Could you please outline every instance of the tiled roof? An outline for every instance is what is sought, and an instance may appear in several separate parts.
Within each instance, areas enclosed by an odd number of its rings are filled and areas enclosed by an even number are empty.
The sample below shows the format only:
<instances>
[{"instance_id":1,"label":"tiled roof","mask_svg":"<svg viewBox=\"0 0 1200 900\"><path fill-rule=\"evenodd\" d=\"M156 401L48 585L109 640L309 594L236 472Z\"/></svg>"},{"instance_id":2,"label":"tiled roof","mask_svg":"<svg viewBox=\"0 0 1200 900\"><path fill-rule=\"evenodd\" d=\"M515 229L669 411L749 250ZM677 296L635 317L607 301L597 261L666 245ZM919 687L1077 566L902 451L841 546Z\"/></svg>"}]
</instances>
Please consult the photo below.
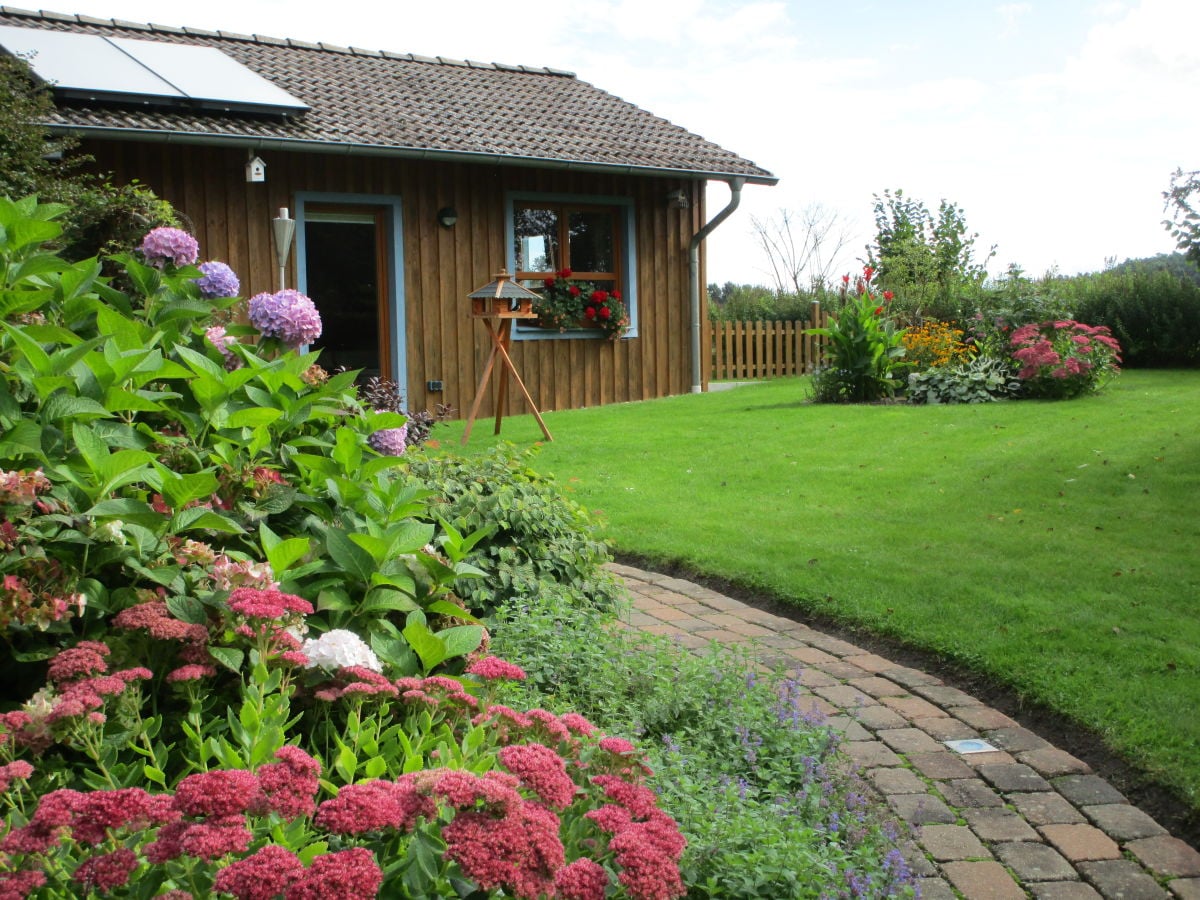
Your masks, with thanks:
<instances>
[{"instance_id":1,"label":"tiled roof","mask_svg":"<svg viewBox=\"0 0 1200 900\"><path fill-rule=\"evenodd\" d=\"M162 108L62 103L48 124L105 137L151 137L170 134L173 141L231 143L250 146L463 159L503 164L540 165L723 178L741 176L751 182L775 183L774 175L746 159L565 72L549 69L428 57L271 38L0 7L0 24L193 44L217 48L311 107L308 112L289 117L228 115Z\"/></svg>"}]
</instances>

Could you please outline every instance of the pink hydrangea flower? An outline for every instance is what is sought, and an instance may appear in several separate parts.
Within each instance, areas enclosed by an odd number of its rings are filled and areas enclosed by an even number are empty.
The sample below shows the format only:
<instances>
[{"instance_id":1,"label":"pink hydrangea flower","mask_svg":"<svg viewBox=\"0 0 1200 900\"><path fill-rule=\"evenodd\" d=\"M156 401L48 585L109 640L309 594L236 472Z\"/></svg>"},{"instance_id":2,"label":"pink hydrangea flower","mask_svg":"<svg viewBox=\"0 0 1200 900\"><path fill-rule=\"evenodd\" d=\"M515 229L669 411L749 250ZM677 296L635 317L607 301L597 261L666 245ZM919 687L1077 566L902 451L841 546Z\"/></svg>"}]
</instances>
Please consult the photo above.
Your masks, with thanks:
<instances>
[{"instance_id":1,"label":"pink hydrangea flower","mask_svg":"<svg viewBox=\"0 0 1200 900\"><path fill-rule=\"evenodd\" d=\"M385 456L399 456L405 454L407 443L407 424L394 428L377 430L369 435L367 441L369 446L378 453Z\"/></svg>"},{"instance_id":2,"label":"pink hydrangea flower","mask_svg":"<svg viewBox=\"0 0 1200 900\"><path fill-rule=\"evenodd\" d=\"M178 266L193 265L198 258L199 246L194 237L182 230L170 227L159 227L150 231L143 239L140 249L147 263L161 268L168 263Z\"/></svg>"}]
</instances>

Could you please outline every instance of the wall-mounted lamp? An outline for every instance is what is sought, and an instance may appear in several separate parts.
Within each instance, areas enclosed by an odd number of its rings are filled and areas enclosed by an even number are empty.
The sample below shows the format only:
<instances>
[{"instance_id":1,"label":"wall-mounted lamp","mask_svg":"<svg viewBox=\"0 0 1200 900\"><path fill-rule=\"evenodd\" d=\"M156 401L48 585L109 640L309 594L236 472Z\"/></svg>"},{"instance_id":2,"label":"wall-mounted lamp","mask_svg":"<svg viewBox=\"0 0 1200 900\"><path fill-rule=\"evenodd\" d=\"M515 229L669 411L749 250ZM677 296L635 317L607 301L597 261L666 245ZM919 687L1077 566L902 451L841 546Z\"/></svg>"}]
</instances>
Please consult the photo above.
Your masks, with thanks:
<instances>
[{"instance_id":1,"label":"wall-mounted lamp","mask_svg":"<svg viewBox=\"0 0 1200 900\"><path fill-rule=\"evenodd\" d=\"M259 183L267 181L265 173L266 165L264 161L258 156L253 156L247 162L245 166L246 180L249 183Z\"/></svg>"},{"instance_id":2,"label":"wall-mounted lamp","mask_svg":"<svg viewBox=\"0 0 1200 900\"><path fill-rule=\"evenodd\" d=\"M449 228L453 227L456 223L458 218L458 214L455 208L451 207L443 207L437 211L437 220L442 227Z\"/></svg>"},{"instance_id":3,"label":"wall-mounted lamp","mask_svg":"<svg viewBox=\"0 0 1200 900\"><path fill-rule=\"evenodd\" d=\"M668 193L667 198L669 208L680 209L687 209L691 206L686 193L681 188Z\"/></svg>"}]
</instances>

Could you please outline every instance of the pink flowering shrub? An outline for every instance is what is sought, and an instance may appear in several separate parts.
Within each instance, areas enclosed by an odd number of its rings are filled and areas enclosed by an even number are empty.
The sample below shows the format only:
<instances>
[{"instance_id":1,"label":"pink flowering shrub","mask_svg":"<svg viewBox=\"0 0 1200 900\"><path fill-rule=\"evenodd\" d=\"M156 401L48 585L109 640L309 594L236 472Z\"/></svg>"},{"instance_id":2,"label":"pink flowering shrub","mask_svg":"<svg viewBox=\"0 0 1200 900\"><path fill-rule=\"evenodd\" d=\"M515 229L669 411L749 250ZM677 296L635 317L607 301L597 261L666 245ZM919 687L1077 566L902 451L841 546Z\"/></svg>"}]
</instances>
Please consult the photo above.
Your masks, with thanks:
<instances>
[{"instance_id":1,"label":"pink flowering shrub","mask_svg":"<svg viewBox=\"0 0 1200 900\"><path fill-rule=\"evenodd\" d=\"M1012 332L1009 342L1011 357L1019 368L1017 374L1026 396L1053 399L1071 398L1099 389L1107 379L1119 372L1120 346L1105 326L1091 326L1070 320L1058 320L1023 325Z\"/></svg>"},{"instance_id":2,"label":"pink flowering shrub","mask_svg":"<svg viewBox=\"0 0 1200 900\"><path fill-rule=\"evenodd\" d=\"M284 744L259 765L196 770L157 792L135 787L49 791L35 803L17 787L36 770L19 759L1 768L10 813L0 845L0 896L23 896L38 886L146 896L167 879L246 900L452 895L462 883L515 898L589 900L616 897L669 900L685 893L678 863L687 842L645 782L649 771L630 742L598 733L581 715L483 705L470 691L484 684L440 676L397 679L372 713L353 697L312 694L315 702L334 706L354 702L356 727L333 742L339 749L332 769L297 745ZM111 653L104 644L85 642L57 657L51 673L55 683L75 684L105 678ZM312 744L323 744L331 735L306 728L286 704L274 710L249 688L246 695L270 720L255 742L272 746L290 729ZM0 722L0 752L7 755L24 748L21 717L7 713ZM379 777L358 779L355 746L377 755ZM494 680L500 671L521 672L501 659L477 663ZM290 612L283 594L277 601L282 616ZM386 679L368 669L353 676ZM262 756L248 747L245 758Z\"/></svg>"}]
</instances>

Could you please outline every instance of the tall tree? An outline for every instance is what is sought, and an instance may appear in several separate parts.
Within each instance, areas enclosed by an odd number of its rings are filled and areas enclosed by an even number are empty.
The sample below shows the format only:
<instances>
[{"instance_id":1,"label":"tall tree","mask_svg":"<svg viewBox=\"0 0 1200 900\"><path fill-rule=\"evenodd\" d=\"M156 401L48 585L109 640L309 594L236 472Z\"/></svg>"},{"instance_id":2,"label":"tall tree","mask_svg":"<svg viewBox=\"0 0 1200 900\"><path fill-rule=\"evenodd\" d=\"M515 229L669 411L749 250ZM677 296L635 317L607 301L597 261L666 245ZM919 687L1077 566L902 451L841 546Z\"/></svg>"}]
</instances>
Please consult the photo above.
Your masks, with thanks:
<instances>
[{"instance_id":1,"label":"tall tree","mask_svg":"<svg viewBox=\"0 0 1200 900\"><path fill-rule=\"evenodd\" d=\"M963 212L957 204L942 199L935 217L923 201L908 197L901 188L874 196L874 213L877 233L875 243L867 246L868 262L877 271L877 283L902 297L918 311L933 305L952 304L982 284L987 277L986 264L995 254L995 246L978 262L974 257L978 234L968 230Z\"/></svg>"}]
</instances>

